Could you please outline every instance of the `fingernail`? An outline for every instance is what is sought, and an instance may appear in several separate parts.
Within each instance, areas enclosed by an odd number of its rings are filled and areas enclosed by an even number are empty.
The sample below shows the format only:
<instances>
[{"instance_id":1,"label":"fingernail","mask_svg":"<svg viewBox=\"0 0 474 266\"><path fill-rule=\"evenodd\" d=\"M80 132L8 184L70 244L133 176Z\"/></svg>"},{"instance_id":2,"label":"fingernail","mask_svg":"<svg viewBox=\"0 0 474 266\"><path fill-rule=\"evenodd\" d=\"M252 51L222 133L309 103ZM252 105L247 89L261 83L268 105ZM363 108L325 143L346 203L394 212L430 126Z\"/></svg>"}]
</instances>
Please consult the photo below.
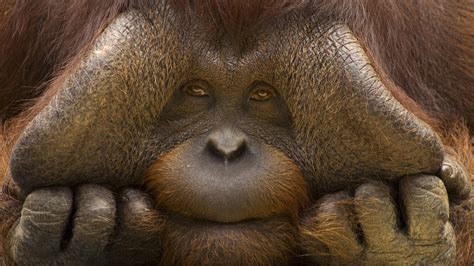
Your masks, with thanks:
<instances>
[{"instance_id":1,"label":"fingernail","mask_svg":"<svg viewBox=\"0 0 474 266\"><path fill-rule=\"evenodd\" d=\"M453 178L454 176L454 170L453 166L452 166L448 164L443 164L441 168L441 177L446 178Z\"/></svg>"}]
</instances>

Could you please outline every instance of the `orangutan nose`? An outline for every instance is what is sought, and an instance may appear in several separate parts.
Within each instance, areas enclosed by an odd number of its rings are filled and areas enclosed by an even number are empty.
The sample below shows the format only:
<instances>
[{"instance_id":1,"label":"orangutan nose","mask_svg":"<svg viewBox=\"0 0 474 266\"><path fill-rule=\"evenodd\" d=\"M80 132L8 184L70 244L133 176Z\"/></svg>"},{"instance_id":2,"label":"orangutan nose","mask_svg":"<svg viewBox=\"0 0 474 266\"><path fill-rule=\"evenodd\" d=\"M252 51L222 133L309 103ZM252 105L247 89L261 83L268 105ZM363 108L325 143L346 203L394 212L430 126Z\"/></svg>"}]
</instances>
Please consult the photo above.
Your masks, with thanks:
<instances>
[{"instance_id":1,"label":"orangutan nose","mask_svg":"<svg viewBox=\"0 0 474 266\"><path fill-rule=\"evenodd\" d=\"M246 152L248 139L245 133L237 129L223 128L212 132L207 139L206 147L210 152L214 156L224 160L226 162L234 160L240 157Z\"/></svg>"}]
</instances>

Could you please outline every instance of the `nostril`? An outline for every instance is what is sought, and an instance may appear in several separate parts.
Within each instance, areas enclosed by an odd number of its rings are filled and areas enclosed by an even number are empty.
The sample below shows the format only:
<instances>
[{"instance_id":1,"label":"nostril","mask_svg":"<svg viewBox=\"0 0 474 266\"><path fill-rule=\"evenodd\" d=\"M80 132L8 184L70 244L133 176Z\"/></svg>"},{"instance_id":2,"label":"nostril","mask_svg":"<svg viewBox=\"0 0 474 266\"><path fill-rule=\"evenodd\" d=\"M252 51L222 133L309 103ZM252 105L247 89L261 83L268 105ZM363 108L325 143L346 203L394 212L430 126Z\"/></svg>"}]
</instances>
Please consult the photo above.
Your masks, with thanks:
<instances>
[{"instance_id":1,"label":"nostril","mask_svg":"<svg viewBox=\"0 0 474 266\"><path fill-rule=\"evenodd\" d=\"M218 144L212 141L209 146L211 152L216 156L222 158L226 160L231 160L238 157L244 152L245 148L245 144L239 145L234 145Z\"/></svg>"},{"instance_id":2,"label":"nostril","mask_svg":"<svg viewBox=\"0 0 474 266\"><path fill-rule=\"evenodd\" d=\"M246 151L247 141L245 135L233 132L223 131L218 131L210 134L207 141L207 149L215 156L225 160L225 161L229 161L239 157Z\"/></svg>"}]
</instances>

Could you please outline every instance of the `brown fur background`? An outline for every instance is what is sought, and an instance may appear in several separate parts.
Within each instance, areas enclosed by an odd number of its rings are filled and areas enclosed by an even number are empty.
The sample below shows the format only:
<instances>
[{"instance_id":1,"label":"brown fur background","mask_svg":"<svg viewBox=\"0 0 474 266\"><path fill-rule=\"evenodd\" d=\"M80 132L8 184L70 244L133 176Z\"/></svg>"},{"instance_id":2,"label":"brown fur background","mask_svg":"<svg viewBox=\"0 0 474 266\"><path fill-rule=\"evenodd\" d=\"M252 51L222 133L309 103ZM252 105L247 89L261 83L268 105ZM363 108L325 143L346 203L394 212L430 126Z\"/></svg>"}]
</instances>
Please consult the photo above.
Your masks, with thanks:
<instances>
[{"instance_id":1,"label":"brown fur background","mask_svg":"<svg viewBox=\"0 0 474 266\"><path fill-rule=\"evenodd\" d=\"M472 132L474 132L474 2L469 0L438 1L360 0L324 0L320 1L296 0L174 0L172 4L186 16L206 15L218 23L222 23L225 29L238 39L240 34L251 34L253 29L291 11L299 10L333 17L347 24L359 38L379 70L392 85L393 95L437 130L442 137L449 153L454 154L470 171L472 178L474 173ZM2 154L0 158L0 179L8 174L8 156L14 136L21 130L22 121L28 121L29 117L22 119L13 119L32 107L38 98L42 98L32 111L41 109L55 91L53 81L62 73L67 71L68 67L80 53L86 49L105 26L119 13L131 8L143 8L154 3L152 0L106 0L102 1L84 0L59 1L5 0L0 3L0 117L2 140L0 147ZM474 219L472 212L458 211L464 207L453 209L452 214L465 218L457 218L458 238L461 252L466 263L474 260Z\"/></svg>"}]
</instances>

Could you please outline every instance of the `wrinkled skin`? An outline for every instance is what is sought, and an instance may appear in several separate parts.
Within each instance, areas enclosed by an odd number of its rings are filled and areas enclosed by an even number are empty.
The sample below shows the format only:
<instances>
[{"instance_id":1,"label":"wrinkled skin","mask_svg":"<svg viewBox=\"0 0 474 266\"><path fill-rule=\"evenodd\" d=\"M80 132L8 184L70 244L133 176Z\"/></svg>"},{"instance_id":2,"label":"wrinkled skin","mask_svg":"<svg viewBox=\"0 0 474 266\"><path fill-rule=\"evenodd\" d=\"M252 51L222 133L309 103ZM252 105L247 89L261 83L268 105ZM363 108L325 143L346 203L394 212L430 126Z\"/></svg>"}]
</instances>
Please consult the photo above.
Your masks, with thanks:
<instances>
[{"instance_id":1,"label":"wrinkled skin","mask_svg":"<svg viewBox=\"0 0 474 266\"><path fill-rule=\"evenodd\" d=\"M155 161L171 150L182 149L181 143L190 140L197 143L230 122L245 133L251 143L263 143L282 152L300 168L312 201L301 205L309 210L299 212L297 219L283 222L282 228L291 227L286 233L274 232L276 241L255 252L263 258L231 256L233 250L228 250L211 262L231 264L271 264L291 262L349 263L374 264L399 263L455 264L455 235L449 220L449 196L459 198L469 196L470 186L467 175L461 166L445 154L440 140L430 127L412 114L394 99L371 65L363 50L348 28L330 20L291 14L279 22L264 28L255 39L250 38L243 51L203 21L189 25L160 4L156 9L144 14L130 12L121 16L104 32L88 55L67 78L60 91L27 127L16 144L11 161L12 177L25 197L20 218L10 231L6 244L11 261L21 265L132 264L159 262L180 264L201 262L199 255L181 260L178 247L161 243L171 243L173 216L159 204L155 207L154 196L143 192L144 175ZM225 191L215 191L223 203L217 202L215 207L225 209L227 203L242 204L244 212L231 215L210 214L205 218L233 231L237 225L249 230L262 225L265 218L277 223L283 212L274 217L258 216L246 227L248 215L245 203L231 201ZM191 109L200 104L180 106L174 92L186 82L193 79L206 80L215 90L210 103L213 108ZM239 108L242 98L255 81L263 81L276 89L282 102L264 106ZM206 161L203 167L181 178L196 177L214 164ZM261 148L256 160L261 166L272 151ZM208 33L204 36L182 33L182 27ZM173 197L184 198L196 191L191 189ZM192 231L194 220L189 218L184 224ZM247 242L240 240L235 249L244 248ZM276 254L266 251L282 247L282 252ZM325 235L324 230L329 224L333 231ZM205 258L211 257L213 241ZM207 185L197 177L196 185ZM265 167L255 165L257 173ZM242 191L245 186L229 188ZM257 193L250 199L258 202ZM206 212L214 207L203 206ZM178 255L170 259L169 253ZM200 202L200 197L190 199Z\"/></svg>"},{"instance_id":2,"label":"wrinkled skin","mask_svg":"<svg viewBox=\"0 0 474 266\"><path fill-rule=\"evenodd\" d=\"M354 210L350 210L343 204L336 203L349 200L349 195L345 192L338 193L326 196L321 200L317 209L313 210L313 214L304 224L303 239L309 253L322 254L313 261L339 265L344 263L355 264L414 264L427 263L433 265L448 265L455 264L456 256L455 234L451 225L448 220L449 216L448 196L441 180L435 176L422 176L407 177L401 180L398 190L399 194L400 206L393 197L394 193L393 187L376 184L366 184L361 186L355 191L354 200ZM323 224L328 222L326 216L331 216L338 224L337 231L329 232L322 236L313 237L311 232L317 231L321 232L328 226ZM364 237L363 242L358 239L354 224L350 221L351 211L354 211ZM346 249L341 253L341 242Z\"/></svg>"},{"instance_id":3,"label":"wrinkled skin","mask_svg":"<svg viewBox=\"0 0 474 266\"><path fill-rule=\"evenodd\" d=\"M398 187L398 198L402 208L400 213L400 207L395 198L396 187L380 183L367 183L356 188L353 199L347 191L330 194L323 197L302 218L300 237L302 246L309 262L338 265L343 264L413 264L426 263L438 265L446 265L455 264L455 235L449 220L448 194L442 180L436 176L421 175L406 177L401 180ZM21 218L10 234L9 243L13 260L20 265L102 264L127 265L158 261L161 253L160 236L163 227L160 215L153 207L152 198L147 194L134 189L124 189L115 199L111 191L99 185L82 185L73 192L68 188L62 187L36 190L28 196L24 203ZM67 237L64 232L67 225L73 228L71 238ZM76 214L71 215L74 193L77 206ZM460 172L451 172L451 179L457 181L465 177L456 177ZM330 233L313 235L328 228L328 224L332 225ZM363 237L363 241L357 237L359 224ZM450 191L455 194L459 194L463 191ZM130 242L139 246L129 246ZM68 239L66 245L62 244Z\"/></svg>"},{"instance_id":4,"label":"wrinkled skin","mask_svg":"<svg viewBox=\"0 0 474 266\"><path fill-rule=\"evenodd\" d=\"M106 188L96 185L84 185L73 191L69 188L63 187L40 189L30 194L25 201L22 211L21 218L9 235L12 260L21 265L81 265L93 263L105 263L122 264L138 263L143 259L148 262L153 261L159 258L156 248L160 244L158 234L150 239L150 231L141 232L145 229L138 226L149 213L153 211L151 199L148 195L133 189L125 189L115 198L112 192ZM67 225L73 227L70 240L65 234ZM153 225L158 233L161 226L158 220ZM138 243L138 239L142 245L130 247L127 243ZM73 217L70 216L74 203L77 209ZM115 243L110 244L113 238ZM47 205L47 211L43 208ZM66 238L68 242L64 244Z\"/></svg>"}]
</instances>

